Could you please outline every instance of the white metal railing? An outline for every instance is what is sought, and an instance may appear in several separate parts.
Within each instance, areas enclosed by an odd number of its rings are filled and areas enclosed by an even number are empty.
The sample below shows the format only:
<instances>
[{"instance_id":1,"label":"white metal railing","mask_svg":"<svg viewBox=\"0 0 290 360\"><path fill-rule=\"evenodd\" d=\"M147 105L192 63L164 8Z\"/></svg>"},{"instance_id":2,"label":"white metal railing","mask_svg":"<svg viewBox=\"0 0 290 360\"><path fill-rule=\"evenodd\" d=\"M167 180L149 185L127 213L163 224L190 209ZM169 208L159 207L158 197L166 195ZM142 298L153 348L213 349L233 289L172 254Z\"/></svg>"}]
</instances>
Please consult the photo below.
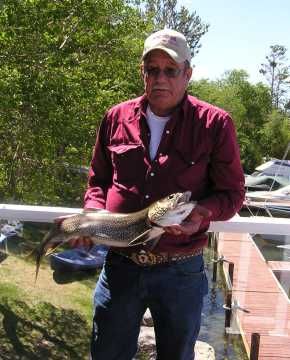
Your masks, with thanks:
<instances>
[{"instance_id":1,"label":"white metal railing","mask_svg":"<svg viewBox=\"0 0 290 360\"><path fill-rule=\"evenodd\" d=\"M227 221L221 221L211 222L209 230L211 232L247 233L263 234L290 235L290 218L273 218L256 216L258 217L241 217L237 215ZM0 219L9 220L31 221L36 222L52 222L57 217L72 214L79 213L83 210L79 208L53 207L6 204L0 204Z\"/></svg>"}]
</instances>

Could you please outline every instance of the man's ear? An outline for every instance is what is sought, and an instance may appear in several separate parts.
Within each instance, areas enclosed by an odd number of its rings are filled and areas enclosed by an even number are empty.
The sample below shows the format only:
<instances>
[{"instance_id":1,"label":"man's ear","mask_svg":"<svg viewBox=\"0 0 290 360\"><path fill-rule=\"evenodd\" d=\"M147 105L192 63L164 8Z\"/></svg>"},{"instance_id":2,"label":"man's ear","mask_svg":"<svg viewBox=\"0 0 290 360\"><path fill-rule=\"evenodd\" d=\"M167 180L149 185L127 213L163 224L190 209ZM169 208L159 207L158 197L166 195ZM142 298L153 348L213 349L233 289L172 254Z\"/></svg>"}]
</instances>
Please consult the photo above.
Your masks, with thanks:
<instances>
[{"instance_id":1,"label":"man's ear","mask_svg":"<svg viewBox=\"0 0 290 360\"><path fill-rule=\"evenodd\" d=\"M192 76L193 69L190 67L188 69L187 67L186 74L187 78L188 82L189 82Z\"/></svg>"},{"instance_id":2,"label":"man's ear","mask_svg":"<svg viewBox=\"0 0 290 360\"><path fill-rule=\"evenodd\" d=\"M140 65L140 75L143 80L144 77L144 65L143 61Z\"/></svg>"}]
</instances>

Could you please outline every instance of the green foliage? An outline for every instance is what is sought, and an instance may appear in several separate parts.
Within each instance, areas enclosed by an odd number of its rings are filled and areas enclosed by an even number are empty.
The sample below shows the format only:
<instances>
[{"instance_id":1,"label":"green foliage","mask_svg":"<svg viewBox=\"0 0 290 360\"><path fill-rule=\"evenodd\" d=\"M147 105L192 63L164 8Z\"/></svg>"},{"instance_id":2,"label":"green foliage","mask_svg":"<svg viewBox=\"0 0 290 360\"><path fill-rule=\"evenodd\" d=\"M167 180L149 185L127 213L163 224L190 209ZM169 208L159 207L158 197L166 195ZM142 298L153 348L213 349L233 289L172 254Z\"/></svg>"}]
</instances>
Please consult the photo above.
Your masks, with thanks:
<instances>
[{"instance_id":1,"label":"green foliage","mask_svg":"<svg viewBox=\"0 0 290 360\"><path fill-rule=\"evenodd\" d=\"M190 41L193 54L200 48L200 39L208 29L194 11L191 15L185 7L177 8L177 1L85 0L81 1L73 0L56 1L50 0L7 0L1 4L0 21L0 153L0 201L48 205L81 206L86 182L86 169L90 160L96 129L106 109L112 105L141 94L143 86L138 75L143 42L147 34L165 24L185 33ZM227 73L220 81L201 80L190 85L190 91L202 99L224 108L232 114L237 129L243 163L246 171L250 171L266 157L276 156L281 158L289 140L289 104L285 104L285 114L272 111L270 88L260 84L253 85L249 83L247 74L241 69Z\"/></svg>"},{"instance_id":2,"label":"green foliage","mask_svg":"<svg viewBox=\"0 0 290 360\"><path fill-rule=\"evenodd\" d=\"M1 153L0 168L0 200L47 204L80 205L86 177L77 169L89 163L97 125L108 107L123 100L140 94L142 90L141 82L137 75L141 50L147 26L136 10L128 6L121 0L89 0L79 1L27 0L21 1L7 0L2 7L0 15L0 96L0 149Z\"/></svg>"},{"instance_id":3,"label":"green foliage","mask_svg":"<svg viewBox=\"0 0 290 360\"><path fill-rule=\"evenodd\" d=\"M264 144L267 155L271 154L272 157L281 158L286 150L286 145L290 143L290 119L284 114L274 109L268 116L263 128L261 131L261 134L264 140ZM288 158L290 159L290 154L288 154Z\"/></svg>"},{"instance_id":4,"label":"green foliage","mask_svg":"<svg viewBox=\"0 0 290 360\"><path fill-rule=\"evenodd\" d=\"M186 7L183 6L177 7L177 0L147 0L145 1L132 1L133 3L137 3L142 14L148 19L153 21L153 26L155 31L160 30L166 27L179 31L184 34L187 39L193 58L198 53L201 46L200 41L202 37L208 30L210 24L203 23L200 17L198 16L196 11L190 13ZM140 7L141 3L144 10Z\"/></svg>"},{"instance_id":5,"label":"green foliage","mask_svg":"<svg viewBox=\"0 0 290 360\"><path fill-rule=\"evenodd\" d=\"M290 83L289 79L290 75L290 67L287 63L286 54L287 50L285 46L279 45L270 46L271 51L266 57L266 63L261 64L260 73L264 75L270 87L271 96L272 100L272 104L276 109L280 108L288 102L287 91L289 88Z\"/></svg>"},{"instance_id":6,"label":"green foliage","mask_svg":"<svg viewBox=\"0 0 290 360\"><path fill-rule=\"evenodd\" d=\"M289 117L280 115L276 112L272 113L271 97L268 87L260 83L254 85L249 82L247 73L242 70L234 70L226 73L222 79L218 81L201 80L190 84L190 92L202 99L226 110L231 114L236 126L242 161L245 171L249 172L253 171L256 166L261 163L264 157L273 157L282 158L289 141Z\"/></svg>"}]
</instances>

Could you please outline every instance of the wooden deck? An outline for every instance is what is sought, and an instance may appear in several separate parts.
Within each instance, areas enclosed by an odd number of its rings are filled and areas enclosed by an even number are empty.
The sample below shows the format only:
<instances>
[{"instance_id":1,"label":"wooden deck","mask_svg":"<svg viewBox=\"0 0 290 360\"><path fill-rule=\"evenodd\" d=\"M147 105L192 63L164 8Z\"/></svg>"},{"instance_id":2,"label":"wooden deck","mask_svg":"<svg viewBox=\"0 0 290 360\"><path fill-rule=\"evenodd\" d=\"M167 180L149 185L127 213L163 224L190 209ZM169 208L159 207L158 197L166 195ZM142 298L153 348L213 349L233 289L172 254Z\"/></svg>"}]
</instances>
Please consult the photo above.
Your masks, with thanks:
<instances>
[{"instance_id":1,"label":"wooden deck","mask_svg":"<svg viewBox=\"0 0 290 360\"><path fill-rule=\"evenodd\" d=\"M237 320L245 346L246 350L249 356L251 343L251 334L256 332L260 334L260 344L259 359L264 360L290 359L290 301L273 273L271 269L278 270L289 270L289 263L283 265L271 262L266 262L249 234L241 234L219 233L218 250L219 254L224 256L227 261L234 262L233 300L236 301L239 307L236 311L237 315ZM224 262L223 267L227 274L228 263Z\"/></svg>"}]
</instances>

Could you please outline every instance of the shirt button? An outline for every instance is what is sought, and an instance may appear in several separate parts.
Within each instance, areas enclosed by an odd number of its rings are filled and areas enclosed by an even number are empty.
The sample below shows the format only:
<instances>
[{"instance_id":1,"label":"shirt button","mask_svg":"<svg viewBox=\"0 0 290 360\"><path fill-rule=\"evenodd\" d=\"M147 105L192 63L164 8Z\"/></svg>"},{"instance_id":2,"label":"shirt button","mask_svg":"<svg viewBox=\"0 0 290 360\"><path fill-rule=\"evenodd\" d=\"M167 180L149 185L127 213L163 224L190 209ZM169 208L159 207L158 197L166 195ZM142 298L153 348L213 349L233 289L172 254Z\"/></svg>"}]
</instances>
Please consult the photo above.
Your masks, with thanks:
<instances>
[{"instance_id":1,"label":"shirt button","mask_svg":"<svg viewBox=\"0 0 290 360\"><path fill-rule=\"evenodd\" d=\"M170 131L168 130L166 130L166 134L170 134Z\"/></svg>"},{"instance_id":2,"label":"shirt button","mask_svg":"<svg viewBox=\"0 0 290 360\"><path fill-rule=\"evenodd\" d=\"M193 161L191 161L190 164L193 165L196 163Z\"/></svg>"},{"instance_id":3,"label":"shirt button","mask_svg":"<svg viewBox=\"0 0 290 360\"><path fill-rule=\"evenodd\" d=\"M156 173L152 172L149 174L153 177L155 174Z\"/></svg>"},{"instance_id":4,"label":"shirt button","mask_svg":"<svg viewBox=\"0 0 290 360\"><path fill-rule=\"evenodd\" d=\"M147 193L145 196L146 200L147 199L150 197Z\"/></svg>"}]
</instances>

